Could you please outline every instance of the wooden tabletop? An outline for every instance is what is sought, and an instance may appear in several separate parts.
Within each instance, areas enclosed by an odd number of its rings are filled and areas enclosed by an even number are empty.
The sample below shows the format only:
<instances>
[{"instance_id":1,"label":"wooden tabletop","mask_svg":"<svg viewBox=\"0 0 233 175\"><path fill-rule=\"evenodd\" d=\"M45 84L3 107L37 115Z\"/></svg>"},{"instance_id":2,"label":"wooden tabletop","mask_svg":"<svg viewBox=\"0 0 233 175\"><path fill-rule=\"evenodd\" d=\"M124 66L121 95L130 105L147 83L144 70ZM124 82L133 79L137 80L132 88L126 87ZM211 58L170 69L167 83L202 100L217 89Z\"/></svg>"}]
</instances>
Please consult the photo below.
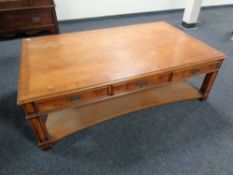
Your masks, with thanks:
<instances>
[{"instance_id":1,"label":"wooden tabletop","mask_svg":"<svg viewBox=\"0 0 233 175\"><path fill-rule=\"evenodd\" d=\"M18 104L23 104L35 101L58 96L95 87L101 86L147 74L166 71L175 70L183 67L212 61L224 58L224 54L168 24L164 22L151 23L141 24L97 30L50 36L27 39L23 40L22 45L20 72L18 94Z\"/></svg>"}]
</instances>

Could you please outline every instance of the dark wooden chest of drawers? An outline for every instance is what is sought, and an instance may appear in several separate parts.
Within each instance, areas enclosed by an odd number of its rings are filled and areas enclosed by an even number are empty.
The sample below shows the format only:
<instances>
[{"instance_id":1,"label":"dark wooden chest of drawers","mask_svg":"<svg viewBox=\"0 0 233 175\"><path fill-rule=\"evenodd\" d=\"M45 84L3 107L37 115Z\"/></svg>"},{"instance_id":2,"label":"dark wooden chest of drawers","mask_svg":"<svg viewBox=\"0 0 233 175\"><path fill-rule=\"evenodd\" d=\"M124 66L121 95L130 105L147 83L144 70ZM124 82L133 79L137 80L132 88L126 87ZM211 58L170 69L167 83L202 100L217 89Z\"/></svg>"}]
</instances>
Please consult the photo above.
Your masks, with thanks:
<instances>
[{"instance_id":1,"label":"dark wooden chest of drawers","mask_svg":"<svg viewBox=\"0 0 233 175\"><path fill-rule=\"evenodd\" d=\"M16 34L24 33L29 34L35 34L39 32L46 31L53 33L59 33L58 25L57 20L55 9L55 6L53 0L0 0L0 36L13 36Z\"/></svg>"}]
</instances>

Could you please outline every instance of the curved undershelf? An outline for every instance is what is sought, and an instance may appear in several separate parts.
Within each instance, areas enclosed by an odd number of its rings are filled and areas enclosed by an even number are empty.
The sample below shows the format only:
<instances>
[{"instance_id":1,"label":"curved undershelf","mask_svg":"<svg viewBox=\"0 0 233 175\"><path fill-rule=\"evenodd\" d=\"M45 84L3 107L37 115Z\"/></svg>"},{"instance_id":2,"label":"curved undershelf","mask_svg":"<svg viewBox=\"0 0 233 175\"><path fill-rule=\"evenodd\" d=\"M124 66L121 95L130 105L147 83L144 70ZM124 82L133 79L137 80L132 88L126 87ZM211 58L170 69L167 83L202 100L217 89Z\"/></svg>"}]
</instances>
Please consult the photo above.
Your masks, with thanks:
<instances>
[{"instance_id":1,"label":"curved undershelf","mask_svg":"<svg viewBox=\"0 0 233 175\"><path fill-rule=\"evenodd\" d=\"M190 84L186 82L182 81L173 82L163 86L145 90L131 94L114 98L99 102L75 108L68 109L62 110L55 112L49 114L46 122L46 126L51 137L53 141L59 140L66 136L88 127L104 121L127 113L150 107L158 105L181 101L185 100L198 99L202 97L202 95L197 88Z\"/></svg>"}]
</instances>

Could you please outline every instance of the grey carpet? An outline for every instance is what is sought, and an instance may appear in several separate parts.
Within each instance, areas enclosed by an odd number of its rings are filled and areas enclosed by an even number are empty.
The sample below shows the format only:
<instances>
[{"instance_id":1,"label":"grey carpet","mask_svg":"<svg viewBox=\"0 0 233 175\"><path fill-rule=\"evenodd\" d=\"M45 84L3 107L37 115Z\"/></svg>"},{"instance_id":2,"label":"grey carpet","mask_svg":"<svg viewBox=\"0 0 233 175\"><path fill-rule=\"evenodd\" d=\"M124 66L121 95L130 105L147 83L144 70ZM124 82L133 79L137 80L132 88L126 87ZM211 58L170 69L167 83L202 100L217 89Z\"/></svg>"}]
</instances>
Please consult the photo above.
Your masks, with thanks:
<instances>
[{"instance_id":1,"label":"grey carpet","mask_svg":"<svg viewBox=\"0 0 233 175\"><path fill-rule=\"evenodd\" d=\"M199 25L197 30L189 30L188 33L225 52L229 57L224 63L208 101L204 102L190 101L156 107L132 113L89 128L67 138L56 144L52 150L45 152L38 149L33 133L25 119L23 110L16 106L17 84L20 49L20 39L5 41L0 41L0 145L0 175L7 175L15 174L19 175L64 174L80 174L84 175L91 174L111 175L130 174L134 175L141 174L148 175L152 174L163 175L228 175L233 174L233 53L233 43L230 38L233 27L233 7L220 7L212 9L206 9L202 11ZM182 10L168 13L135 15L101 19L65 22L60 23L61 32L68 32L88 30L92 29L155 21L164 20L178 27L182 17ZM200 78L192 81L196 84L200 84Z\"/></svg>"}]
</instances>

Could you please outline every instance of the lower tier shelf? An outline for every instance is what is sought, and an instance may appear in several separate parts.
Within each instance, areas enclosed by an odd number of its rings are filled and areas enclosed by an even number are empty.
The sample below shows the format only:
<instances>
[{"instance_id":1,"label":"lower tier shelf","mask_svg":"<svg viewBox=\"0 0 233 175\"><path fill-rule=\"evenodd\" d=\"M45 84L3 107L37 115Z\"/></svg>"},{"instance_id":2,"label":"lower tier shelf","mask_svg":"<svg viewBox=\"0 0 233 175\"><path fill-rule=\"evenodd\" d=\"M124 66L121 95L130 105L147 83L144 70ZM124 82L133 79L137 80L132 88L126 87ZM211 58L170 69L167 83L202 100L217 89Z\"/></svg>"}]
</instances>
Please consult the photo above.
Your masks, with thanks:
<instances>
[{"instance_id":1,"label":"lower tier shelf","mask_svg":"<svg viewBox=\"0 0 233 175\"><path fill-rule=\"evenodd\" d=\"M150 107L158 105L181 101L185 100L198 99L202 97L202 95L197 88L190 84L186 82L182 81L173 82L163 86L138 92L131 94L114 98L80 107L62 110L55 112L49 114L46 122L46 126L49 133L53 142L61 139L66 136L83 129L93 125L123 114Z\"/></svg>"}]
</instances>

